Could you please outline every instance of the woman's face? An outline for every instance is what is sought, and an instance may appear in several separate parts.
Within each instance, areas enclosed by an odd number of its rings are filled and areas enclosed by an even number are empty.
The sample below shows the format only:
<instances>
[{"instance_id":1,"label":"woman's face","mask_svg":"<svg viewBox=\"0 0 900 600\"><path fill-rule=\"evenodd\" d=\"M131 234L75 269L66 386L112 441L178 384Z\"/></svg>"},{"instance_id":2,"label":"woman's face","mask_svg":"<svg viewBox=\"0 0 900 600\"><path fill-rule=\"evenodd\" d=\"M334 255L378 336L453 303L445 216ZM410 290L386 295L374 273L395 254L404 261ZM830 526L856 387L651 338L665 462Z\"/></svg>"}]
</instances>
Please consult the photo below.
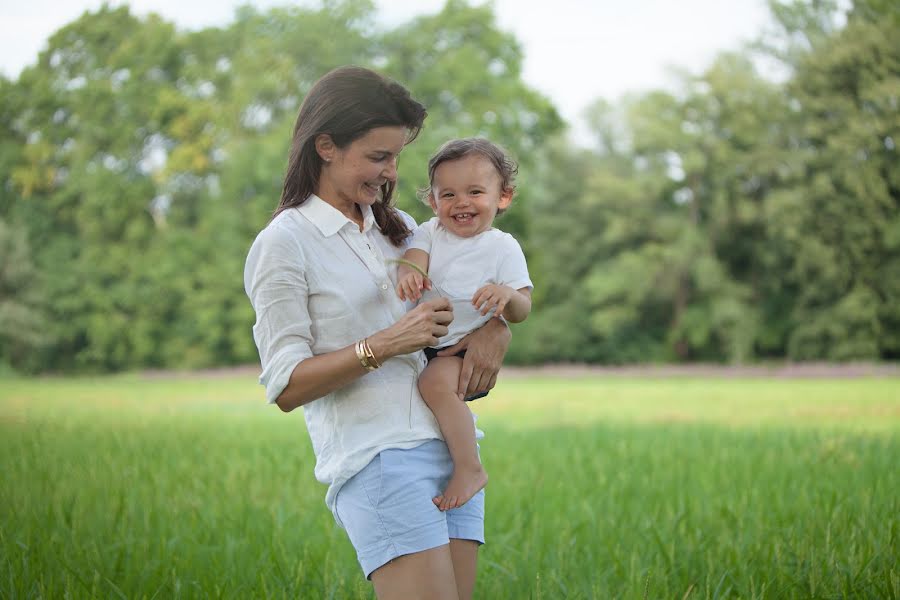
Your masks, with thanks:
<instances>
[{"instance_id":1,"label":"woman's face","mask_svg":"<svg viewBox=\"0 0 900 600\"><path fill-rule=\"evenodd\" d=\"M380 197L380 187L388 181L397 181L397 159L406 142L408 134L406 128L399 126L374 128L342 149L327 143L316 148L324 160L317 195L337 208L347 215L355 217L358 213L355 204L372 206Z\"/></svg>"}]
</instances>

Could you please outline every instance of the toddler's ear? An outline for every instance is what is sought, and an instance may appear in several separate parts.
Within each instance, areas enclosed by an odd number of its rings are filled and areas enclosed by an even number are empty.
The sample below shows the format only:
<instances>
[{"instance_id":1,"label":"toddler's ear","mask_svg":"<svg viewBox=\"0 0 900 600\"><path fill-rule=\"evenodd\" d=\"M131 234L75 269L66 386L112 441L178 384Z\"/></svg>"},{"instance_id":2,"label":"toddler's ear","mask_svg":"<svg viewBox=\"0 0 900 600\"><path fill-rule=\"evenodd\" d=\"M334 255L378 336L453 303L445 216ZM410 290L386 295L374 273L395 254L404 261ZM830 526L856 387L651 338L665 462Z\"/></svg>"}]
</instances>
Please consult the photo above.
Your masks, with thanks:
<instances>
[{"instance_id":1,"label":"toddler's ear","mask_svg":"<svg viewBox=\"0 0 900 600\"><path fill-rule=\"evenodd\" d=\"M498 209L503 210L509 207L512 201L514 195L515 189L510 187L502 189L501 192L498 203Z\"/></svg>"},{"instance_id":2,"label":"toddler's ear","mask_svg":"<svg viewBox=\"0 0 900 600\"><path fill-rule=\"evenodd\" d=\"M432 191L429 191L427 198L429 203L432 208L433 212L437 215L438 210L436 200Z\"/></svg>"}]
</instances>

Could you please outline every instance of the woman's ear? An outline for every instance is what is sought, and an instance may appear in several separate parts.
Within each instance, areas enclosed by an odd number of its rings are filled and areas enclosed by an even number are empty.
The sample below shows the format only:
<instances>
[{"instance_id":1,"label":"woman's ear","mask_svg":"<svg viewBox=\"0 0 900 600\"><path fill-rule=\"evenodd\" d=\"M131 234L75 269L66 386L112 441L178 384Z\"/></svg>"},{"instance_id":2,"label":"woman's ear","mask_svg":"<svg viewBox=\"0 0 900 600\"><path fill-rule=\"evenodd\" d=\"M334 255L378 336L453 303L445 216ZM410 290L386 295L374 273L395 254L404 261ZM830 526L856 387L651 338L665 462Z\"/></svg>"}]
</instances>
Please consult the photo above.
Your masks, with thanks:
<instances>
[{"instance_id":1,"label":"woman's ear","mask_svg":"<svg viewBox=\"0 0 900 600\"><path fill-rule=\"evenodd\" d=\"M315 139L315 148L320 157L325 163L329 163L334 158L337 148L329 134L318 134Z\"/></svg>"}]
</instances>

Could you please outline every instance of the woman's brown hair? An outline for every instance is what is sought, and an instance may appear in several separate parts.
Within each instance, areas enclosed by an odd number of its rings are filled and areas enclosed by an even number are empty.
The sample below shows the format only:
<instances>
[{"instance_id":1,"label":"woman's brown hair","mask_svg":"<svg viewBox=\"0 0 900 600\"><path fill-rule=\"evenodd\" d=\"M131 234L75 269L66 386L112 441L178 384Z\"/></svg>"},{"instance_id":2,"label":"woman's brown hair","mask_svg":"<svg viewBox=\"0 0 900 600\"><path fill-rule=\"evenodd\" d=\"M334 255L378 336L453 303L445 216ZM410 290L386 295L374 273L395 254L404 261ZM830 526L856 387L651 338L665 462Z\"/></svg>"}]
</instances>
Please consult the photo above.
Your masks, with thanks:
<instances>
[{"instance_id":1,"label":"woman's brown hair","mask_svg":"<svg viewBox=\"0 0 900 600\"><path fill-rule=\"evenodd\" d=\"M344 148L374 128L388 126L400 126L409 129L408 144L418 135L427 114L425 107L413 98L404 86L371 70L354 66L345 66L330 71L315 83L301 105L294 129L291 150L280 202L275 215L286 209L302 205L318 187L322 160L315 148L315 138L321 134L328 134L338 148ZM411 233L391 200L396 183L389 181L381 186L382 198L371 207L379 229L398 247Z\"/></svg>"}]
</instances>

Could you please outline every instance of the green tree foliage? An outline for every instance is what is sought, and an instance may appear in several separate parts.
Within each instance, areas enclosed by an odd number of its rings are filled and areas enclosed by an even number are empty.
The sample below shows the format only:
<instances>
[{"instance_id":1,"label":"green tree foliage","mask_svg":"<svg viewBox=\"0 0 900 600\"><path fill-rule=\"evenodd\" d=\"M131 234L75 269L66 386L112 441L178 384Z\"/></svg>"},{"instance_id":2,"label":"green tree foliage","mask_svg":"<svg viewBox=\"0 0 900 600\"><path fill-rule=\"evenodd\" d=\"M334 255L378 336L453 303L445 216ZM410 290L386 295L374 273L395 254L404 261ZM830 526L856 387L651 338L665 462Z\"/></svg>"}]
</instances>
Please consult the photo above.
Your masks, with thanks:
<instances>
[{"instance_id":1,"label":"green tree foliage","mask_svg":"<svg viewBox=\"0 0 900 600\"><path fill-rule=\"evenodd\" d=\"M28 354L46 369L112 370L139 367L193 367L254 361L256 354L249 332L254 318L243 292L241 273L247 248L278 202L294 118L305 93L320 75L340 64L366 64L398 76L429 104L434 133L404 159L404 173L420 173L403 182L401 204L422 211L413 199L415 186L424 184L426 158L445 137L488 133L519 153L562 125L552 106L520 81L521 52L514 40L497 29L490 10L451 1L440 15L390 33L374 28L374 4L365 0L347 0L310 8L283 7L263 12L242 6L227 27L183 32L155 15L139 19L122 6L85 14L53 35L37 64L26 69L15 83L1 79L0 215L13 231L3 235L11 254L33 254L36 277L26 296L19 275L4 272L17 287L3 288L18 305L46 306L34 312L5 312L23 321L16 347L21 349L39 315L47 344L28 345ZM430 47L437 31L460 53L436 58L427 69L405 74L394 62L394 54ZM475 78L489 80L476 101ZM440 95L431 77L438 77L450 95ZM5 341L0 361L13 352Z\"/></svg>"},{"instance_id":2,"label":"green tree foliage","mask_svg":"<svg viewBox=\"0 0 900 600\"><path fill-rule=\"evenodd\" d=\"M770 4L778 26L753 47L784 66L781 83L762 77L750 50L722 54L701 74L683 73L679 90L645 92L613 105L598 99L587 115L597 142L593 150L575 148L561 136L563 125L550 101L522 82L522 50L515 38L498 27L491 6L449 0L441 11L389 30L378 30L372 1L346 0L312 8L238 9L228 26L183 32L157 16L137 18L125 6L89 12L57 32L37 61L15 81L0 81L0 363L24 370L111 370L141 367L193 367L250 362L257 357L249 332L254 318L242 290L242 268L247 248L278 202L295 114L305 94L319 75L340 64L370 65L406 83L431 114L418 141L403 152L397 203L421 220L431 212L416 200L416 189L427 184L426 158L448 138L483 134L507 147L520 162L519 193L513 207L497 224L523 242L535 284L535 313L516 330L509 359L519 362L743 361L774 358L845 360L900 358L900 173L896 147L900 135L900 8L887 0L856 0L844 15L832 0L797 0Z\"/></svg>"},{"instance_id":3,"label":"green tree foliage","mask_svg":"<svg viewBox=\"0 0 900 600\"><path fill-rule=\"evenodd\" d=\"M119 368L138 363L154 363L160 360L152 349L155 341L134 325L155 305L143 285L147 251L153 241L154 225L147 205L154 196L153 171L145 165L153 146L148 140L163 139L175 120L180 50L174 28L153 16L143 23L123 9L104 8L94 15L86 15L53 35L37 66L27 69L18 80L19 94L26 99L12 122L15 133L24 143L21 160L10 171L9 180L19 196L10 208L12 222L26 225L42 280L42 293L50 309L50 332L57 341L42 360L49 367L70 367L91 364L106 368ZM165 327L164 320L151 327L159 334Z\"/></svg>"},{"instance_id":4,"label":"green tree foliage","mask_svg":"<svg viewBox=\"0 0 900 600\"><path fill-rule=\"evenodd\" d=\"M735 55L723 55L707 72L697 77L686 77L680 94L656 92L632 98L618 108L599 101L589 115L599 145L593 156L568 156L575 168L556 171L552 190L564 190L564 200L550 192L540 214L562 213L562 218L545 220L544 232L534 232L548 246L555 246L549 270L564 277L553 277L547 314L539 309L538 323L559 309L543 326L569 331L565 339L578 340L564 356L576 360L577 353L590 352L593 359L614 362L649 360L747 360L753 356L756 337L760 334L764 241L757 237L764 227L761 200L771 183L773 166L769 150L779 129L767 117L780 107L780 95L774 85L759 78L750 62ZM567 323L564 314L579 315L575 322Z\"/></svg>"},{"instance_id":5,"label":"green tree foliage","mask_svg":"<svg viewBox=\"0 0 900 600\"><path fill-rule=\"evenodd\" d=\"M788 303L790 325L786 349L789 356L800 359L823 358L834 360L897 358L900 354L900 172L896 145L900 132L900 21L895 3L861 2L848 14L847 25L794 59L794 76L787 86L793 112L783 162L786 175L768 203L767 225L770 238L778 249L778 266L791 293Z\"/></svg>"},{"instance_id":6,"label":"green tree foliage","mask_svg":"<svg viewBox=\"0 0 900 600\"><path fill-rule=\"evenodd\" d=\"M625 249L616 258L629 276L612 289L600 277L597 284L604 306L615 315L618 296L627 293L656 308L639 311L642 315L652 312L660 329L651 334L664 343L664 358L744 361L752 355L760 317L755 303L761 295L755 285L762 269L763 242L758 236L762 223L760 205L772 171L768 155L776 130L766 117L779 107L778 92L757 75L751 63L736 55L722 55L701 77L686 78L680 95L653 93L633 101L628 108L633 160L637 171L630 177L647 180L644 194L625 205L621 199L611 202L612 246ZM629 212L639 213L636 223ZM606 318L608 328L617 322Z\"/></svg>"},{"instance_id":7,"label":"green tree foliage","mask_svg":"<svg viewBox=\"0 0 900 600\"><path fill-rule=\"evenodd\" d=\"M31 251L23 229L13 229L0 218L0 370L7 367L28 371L37 371L43 366L35 361L38 351L52 342L47 330L47 322L41 306L43 302L35 282L39 276L34 266Z\"/></svg>"},{"instance_id":8,"label":"green tree foliage","mask_svg":"<svg viewBox=\"0 0 900 600\"><path fill-rule=\"evenodd\" d=\"M518 362L594 362L615 360L615 352L610 352L609 341L590 328L591 309L584 279L604 256L596 244L596 230L600 217L590 197L585 193L584 184L596 168L596 158L591 153L574 151L562 138L556 138L540 148L532 171L526 174L532 200L528 206L529 216L532 222L529 239L529 270L535 285L533 300L534 310L528 320L514 328L515 343L510 348L509 359Z\"/></svg>"},{"instance_id":9,"label":"green tree foliage","mask_svg":"<svg viewBox=\"0 0 900 600\"><path fill-rule=\"evenodd\" d=\"M524 327L528 349L513 349L518 359L531 361L744 360L778 357L837 360L896 358L900 321L897 317L898 164L896 151L900 64L897 43L900 25L896 3L857 2L844 22L832 1L797 2L771 5L780 29L758 46L784 63L789 81L779 85L760 76L748 54L723 53L701 76L683 75L679 92L652 92L628 99L616 107L600 100L588 115L598 142L591 155L559 148L544 157L553 165L540 176L548 192L538 204L542 225L530 235L533 245L548 249L537 257L547 290L538 293L535 314Z\"/></svg>"}]
</instances>

